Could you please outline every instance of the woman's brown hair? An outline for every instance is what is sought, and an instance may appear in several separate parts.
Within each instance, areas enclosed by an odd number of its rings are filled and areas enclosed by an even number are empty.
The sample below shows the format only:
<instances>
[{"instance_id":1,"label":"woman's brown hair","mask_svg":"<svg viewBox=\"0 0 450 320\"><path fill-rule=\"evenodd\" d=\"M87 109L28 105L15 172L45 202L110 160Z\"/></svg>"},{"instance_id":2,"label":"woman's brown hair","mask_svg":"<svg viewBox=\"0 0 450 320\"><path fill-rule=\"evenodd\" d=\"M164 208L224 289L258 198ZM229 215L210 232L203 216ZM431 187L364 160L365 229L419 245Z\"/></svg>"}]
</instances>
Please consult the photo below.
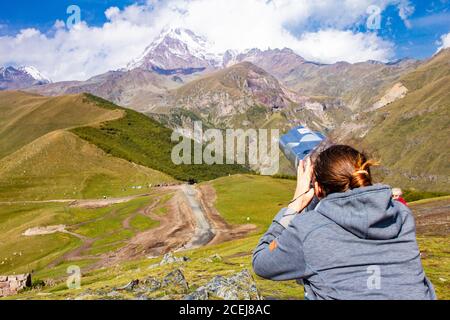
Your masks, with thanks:
<instances>
[{"instance_id":1,"label":"woman's brown hair","mask_svg":"<svg viewBox=\"0 0 450 320\"><path fill-rule=\"evenodd\" d=\"M370 166L378 165L377 161L368 160L364 154L349 146L343 145L334 145L319 154L314 164L314 177L316 181L322 189L324 196L338 192L342 192L361 187L372 185L372 179L370 170Z\"/></svg>"}]
</instances>

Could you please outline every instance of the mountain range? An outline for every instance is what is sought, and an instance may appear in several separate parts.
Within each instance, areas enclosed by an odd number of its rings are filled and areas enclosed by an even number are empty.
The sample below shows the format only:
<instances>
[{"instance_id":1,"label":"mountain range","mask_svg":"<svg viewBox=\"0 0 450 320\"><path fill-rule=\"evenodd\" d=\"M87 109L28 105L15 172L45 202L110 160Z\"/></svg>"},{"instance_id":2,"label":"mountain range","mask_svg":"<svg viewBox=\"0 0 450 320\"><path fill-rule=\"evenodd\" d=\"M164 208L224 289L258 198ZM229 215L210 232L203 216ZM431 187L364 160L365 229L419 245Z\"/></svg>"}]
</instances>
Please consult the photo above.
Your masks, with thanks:
<instances>
[{"instance_id":1,"label":"mountain range","mask_svg":"<svg viewBox=\"0 0 450 320\"><path fill-rule=\"evenodd\" d=\"M8 66L6 67L0 67L0 90L14 90L27 88L32 86L48 84L52 82L50 79L45 76L38 70L34 67L30 66L24 66L18 67Z\"/></svg>"},{"instance_id":2,"label":"mountain range","mask_svg":"<svg viewBox=\"0 0 450 320\"><path fill-rule=\"evenodd\" d=\"M212 46L208 40L188 30L179 28L165 31L150 44L140 57L130 62L126 67L100 75L84 81L67 81L36 87L30 90L47 95L87 92L97 95L114 102L141 111L150 111L155 107L159 107L170 91L218 70L222 70L243 62L248 62L262 69L274 77L283 85L302 95L326 98L341 99L353 109L367 104L374 95L378 94L385 84L396 80L403 74L415 68L420 62L408 59L386 64L372 61L353 64L342 62L330 65L319 64L307 61L290 49L270 49L266 50L252 49L240 53L229 49L223 53L210 52Z\"/></svg>"},{"instance_id":3,"label":"mountain range","mask_svg":"<svg viewBox=\"0 0 450 320\"><path fill-rule=\"evenodd\" d=\"M431 190L448 189L447 178L450 170L443 154L449 149L448 140L439 135L448 135L448 120L449 100L445 84L449 73L450 49L444 49L438 54L425 61L405 59L387 63L372 61L355 63L339 62L332 64L320 64L306 60L288 48L278 49L214 52L211 41L189 30L177 28L163 31L145 50L141 56L133 60L126 67L99 75L85 81L68 81L52 83L47 79L38 80L20 76L10 77L9 86L3 85L2 89L21 89L47 96L89 93L150 116L169 128L178 130L189 128L194 120L202 120L206 126L221 128L277 128L284 131L295 125L305 125L325 133L337 141L354 143L377 155L384 163L384 179L401 185ZM434 148L435 144L423 141L422 136L440 141L440 151ZM417 165L427 157L433 158L433 165ZM427 114L439 110L440 118L427 118ZM401 152L393 151L398 144L408 146ZM288 166L282 166L283 173L294 173Z\"/></svg>"}]
</instances>

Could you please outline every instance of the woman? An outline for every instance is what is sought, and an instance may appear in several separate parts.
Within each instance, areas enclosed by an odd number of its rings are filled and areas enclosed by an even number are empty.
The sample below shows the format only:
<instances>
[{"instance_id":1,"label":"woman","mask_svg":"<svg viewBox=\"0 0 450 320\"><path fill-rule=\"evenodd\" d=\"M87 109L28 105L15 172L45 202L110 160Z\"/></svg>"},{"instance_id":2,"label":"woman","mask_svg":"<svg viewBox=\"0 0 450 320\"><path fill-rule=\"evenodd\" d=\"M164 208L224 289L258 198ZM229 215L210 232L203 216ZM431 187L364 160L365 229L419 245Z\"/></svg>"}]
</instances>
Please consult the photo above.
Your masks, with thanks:
<instances>
[{"instance_id":1,"label":"woman","mask_svg":"<svg viewBox=\"0 0 450 320\"><path fill-rule=\"evenodd\" d=\"M373 185L369 167L376 164L372 161L367 159L363 154L348 146L336 145L319 154L312 169L311 161L301 162L298 171L297 188L292 202L278 213L269 229L261 239L253 255L253 266L255 273L264 278L275 280L285 280L296 279L304 283L305 299L436 299L433 287L424 273L416 240L414 219L410 210L402 204L391 199L391 187L379 184ZM312 201L315 195L320 201Z\"/></svg>"}]
</instances>

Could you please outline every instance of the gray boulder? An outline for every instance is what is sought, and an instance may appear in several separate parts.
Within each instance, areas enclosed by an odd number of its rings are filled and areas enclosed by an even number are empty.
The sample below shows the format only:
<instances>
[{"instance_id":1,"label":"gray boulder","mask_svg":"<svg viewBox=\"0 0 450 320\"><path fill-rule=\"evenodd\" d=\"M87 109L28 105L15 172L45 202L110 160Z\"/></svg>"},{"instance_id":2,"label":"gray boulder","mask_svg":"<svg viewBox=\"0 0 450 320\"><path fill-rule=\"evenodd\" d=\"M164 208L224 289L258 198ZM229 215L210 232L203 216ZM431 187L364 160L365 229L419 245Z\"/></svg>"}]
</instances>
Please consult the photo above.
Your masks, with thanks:
<instances>
[{"instance_id":1,"label":"gray boulder","mask_svg":"<svg viewBox=\"0 0 450 320\"><path fill-rule=\"evenodd\" d=\"M176 269L165 276L163 280L162 279L161 287L165 288L169 287L175 289L180 289L184 292L188 292L189 286L182 271L180 269Z\"/></svg>"},{"instance_id":2,"label":"gray boulder","mask_svg":"<svg viewBox=\"0 0 450 320\"><path fill-rule=\"evenodd\" d=\"M160 266L164 265L176 263L180 263L189 261L189 258L182 256L184 257L177 257L172 254L174 253L169 252L163 256L163 258L159 264Z\"/></svg>"},{"instance_id":3,"label":"gray boulder","mask_svg":"<svg viewBox=\"0 0 450 320\"><path fill-rule=\"evenodd\" d=\"M199 288L193 293L184 298L189 300L204 298L206 294L206 300L211 295L227 300L260 300L262 299L259 293L255 282L248 270L244 270L234 275L229 277L217 276L205 285Z\"/></svg>"}]
</instances>

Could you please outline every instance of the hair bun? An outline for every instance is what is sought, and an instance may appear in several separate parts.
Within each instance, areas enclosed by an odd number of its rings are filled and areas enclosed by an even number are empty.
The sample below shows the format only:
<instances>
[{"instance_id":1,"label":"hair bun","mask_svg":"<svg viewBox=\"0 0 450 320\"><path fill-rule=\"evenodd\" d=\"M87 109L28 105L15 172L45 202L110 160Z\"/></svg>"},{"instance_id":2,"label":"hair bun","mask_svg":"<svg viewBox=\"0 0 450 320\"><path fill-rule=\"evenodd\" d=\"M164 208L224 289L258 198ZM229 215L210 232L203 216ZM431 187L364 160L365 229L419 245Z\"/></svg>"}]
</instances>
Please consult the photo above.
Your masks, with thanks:
<instances>
[{"instance_id":1,"label":"hair bun","mask_svg":"<svg viewBox=\"0 0 450 320\"><path fill-rule=\"evenodd\" d=\"M350 188L352 189L371 185L371 177L368 171L364 170L358 170L354 172L353 172L350 179Z\"/></svg>"},{"instance_id":2,"label":"hair bun","mask_svg":"<svg viewBox=\"0 0 450 320\"><path fill-rule=\"evenodd\" d=\"M353 172L350 181L350 186L352 189L370 185L372 184L371 179L371 177L369 169L371 166L375 166L379 164L379 163L373 160L368 160L361 164L361 160L359 160L357 164L358 164L358 168Z\"/></svg>"}]
</instances>

